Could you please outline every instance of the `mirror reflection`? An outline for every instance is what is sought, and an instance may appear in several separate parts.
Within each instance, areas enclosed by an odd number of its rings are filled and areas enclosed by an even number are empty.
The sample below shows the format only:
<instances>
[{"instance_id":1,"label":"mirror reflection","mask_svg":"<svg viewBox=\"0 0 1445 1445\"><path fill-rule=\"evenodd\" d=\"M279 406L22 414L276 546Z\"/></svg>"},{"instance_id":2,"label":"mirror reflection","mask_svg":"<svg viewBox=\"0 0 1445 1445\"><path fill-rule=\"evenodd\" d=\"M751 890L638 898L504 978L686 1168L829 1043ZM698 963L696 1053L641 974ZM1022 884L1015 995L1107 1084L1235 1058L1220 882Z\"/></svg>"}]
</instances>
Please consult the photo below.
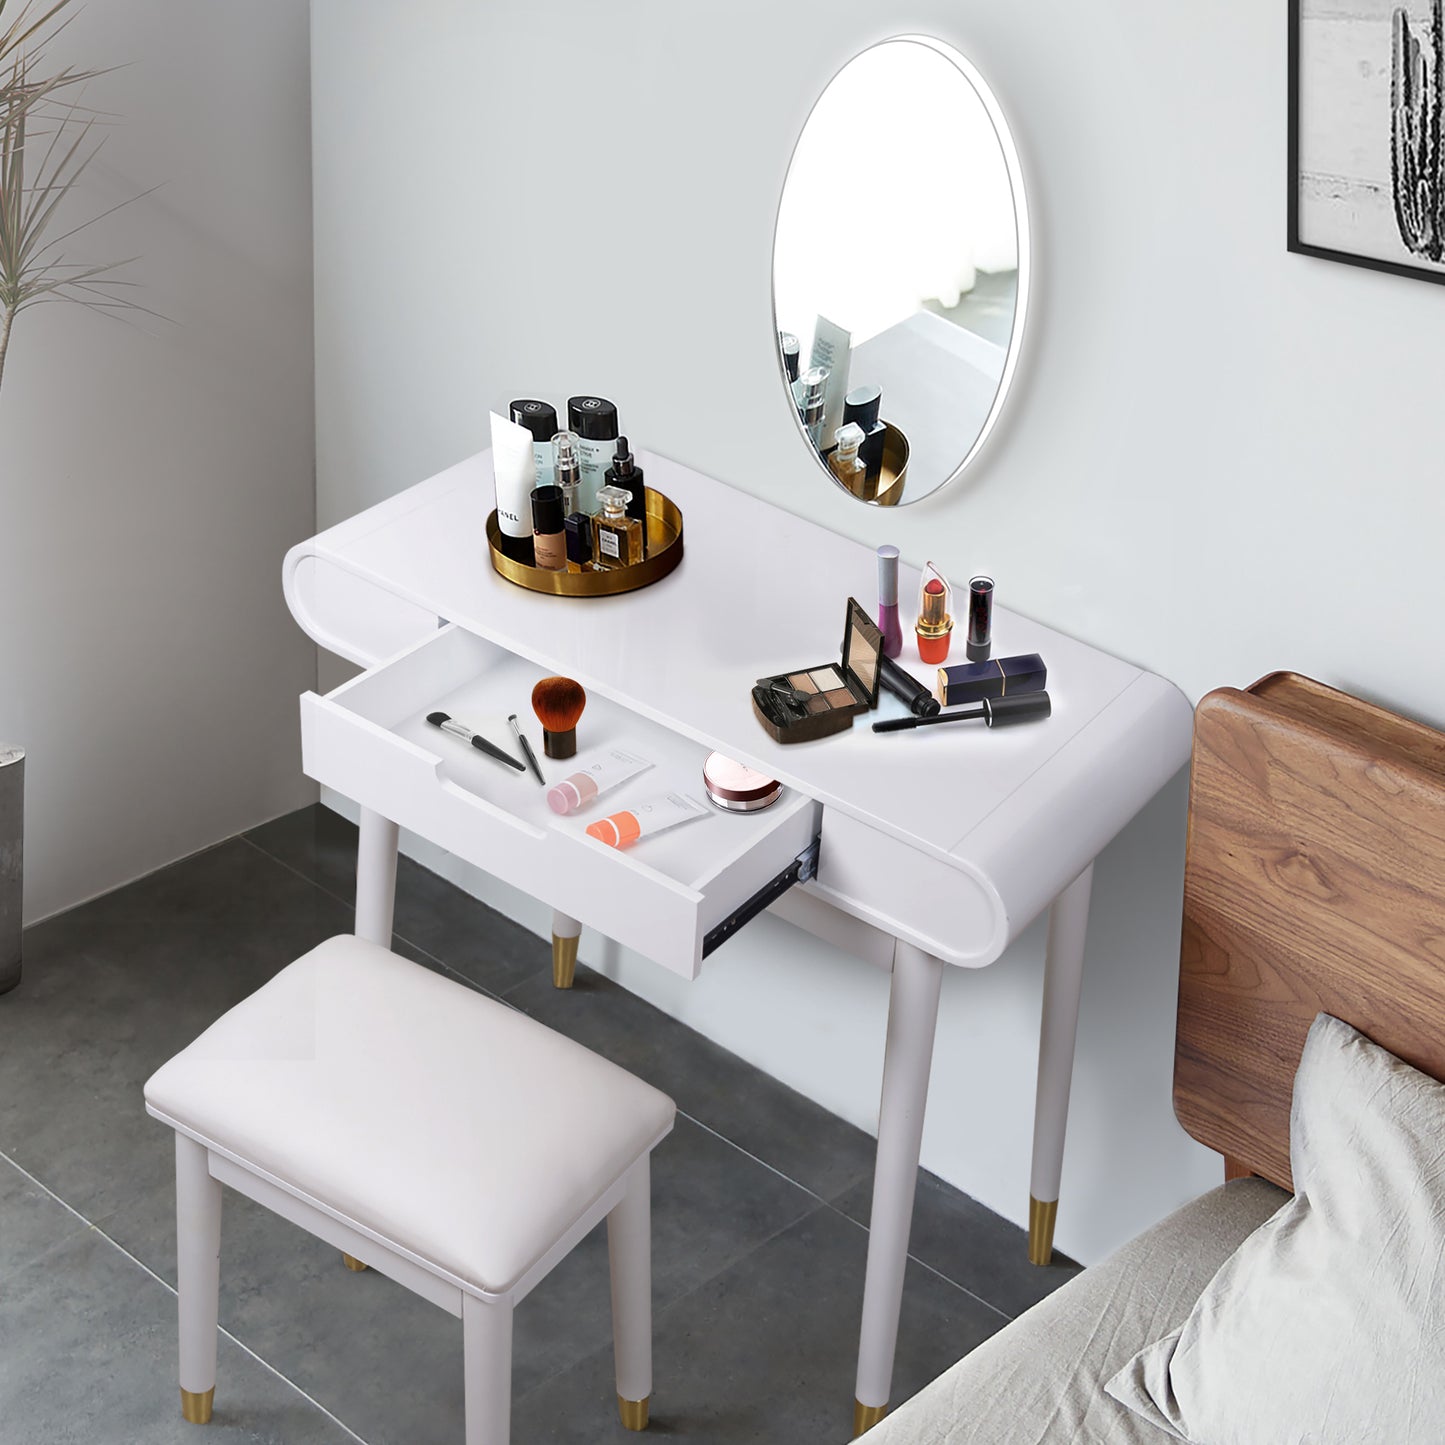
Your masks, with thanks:
<instances>
[{"instance_id":1,"label":"mirror reflection","mask_svg":"<svg viewBox=\"0 0 1445 1445\"><path fill-rule=\"evenodd\" d=\"M778 215L773 264L774 311L783 372L805 439L835 481L863 500L886 506L918 500L956 476L977 450L996 418L1016 357L1027 287L1027 225L1016 155L997 104L972 66L952 48L931 40L908 38L884 42L857 56L834 78L810 114L790 164Z\"/></svg>"}]
</instances>

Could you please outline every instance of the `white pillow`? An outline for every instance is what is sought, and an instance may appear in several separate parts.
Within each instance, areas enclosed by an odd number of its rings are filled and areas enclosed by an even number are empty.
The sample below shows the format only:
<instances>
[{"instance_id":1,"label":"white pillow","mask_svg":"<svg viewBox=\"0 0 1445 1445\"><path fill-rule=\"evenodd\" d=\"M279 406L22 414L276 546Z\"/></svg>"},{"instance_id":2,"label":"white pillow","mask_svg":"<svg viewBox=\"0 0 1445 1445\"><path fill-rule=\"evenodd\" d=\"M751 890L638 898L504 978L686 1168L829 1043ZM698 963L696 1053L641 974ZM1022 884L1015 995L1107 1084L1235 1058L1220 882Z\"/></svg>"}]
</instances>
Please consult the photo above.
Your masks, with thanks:
<instances>
[{"instance_id":1,"label":"white pillow","mask_svg":"<svg viewBox=\"0 0 1445 1445\"><path fill-rule=\"evenodd\" d=\"M1106 1386L1108 1393L1148 1421L1192 1445L1436 1445L1445 1440L1445 1087L1401 1061L1342 1022L1321 1013L1312 1025L1295 1082L1291 1118L1291 1162L1296 1194L1223 1264L1181 1327L1136 1355Z\"/></svg>"}]
</instances>

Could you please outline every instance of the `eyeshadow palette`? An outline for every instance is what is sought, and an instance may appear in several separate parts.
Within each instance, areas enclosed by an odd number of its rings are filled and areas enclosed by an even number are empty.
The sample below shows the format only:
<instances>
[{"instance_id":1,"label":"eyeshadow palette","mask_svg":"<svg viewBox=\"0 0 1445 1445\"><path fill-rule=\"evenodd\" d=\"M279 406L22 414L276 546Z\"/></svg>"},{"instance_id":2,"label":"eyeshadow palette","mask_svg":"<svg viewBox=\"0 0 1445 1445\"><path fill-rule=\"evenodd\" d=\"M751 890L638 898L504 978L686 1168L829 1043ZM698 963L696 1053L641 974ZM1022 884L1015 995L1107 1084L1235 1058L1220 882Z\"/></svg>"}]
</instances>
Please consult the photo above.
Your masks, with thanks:
<instances>
[{"instance_id":1,"label":"eyeshadow palette","mask_svg":"<svg viewBox=\"0 0 1445 1445\"><path fill-rule=\"evenodd\" d=\"M848 600L840 663L826 663L760 680L752 690L753 709L762 726L777 742L788 743L812 740L851 728L854 715L877 706L882 638L877 626L855 599Z\"/></svg>"}]
</instances>

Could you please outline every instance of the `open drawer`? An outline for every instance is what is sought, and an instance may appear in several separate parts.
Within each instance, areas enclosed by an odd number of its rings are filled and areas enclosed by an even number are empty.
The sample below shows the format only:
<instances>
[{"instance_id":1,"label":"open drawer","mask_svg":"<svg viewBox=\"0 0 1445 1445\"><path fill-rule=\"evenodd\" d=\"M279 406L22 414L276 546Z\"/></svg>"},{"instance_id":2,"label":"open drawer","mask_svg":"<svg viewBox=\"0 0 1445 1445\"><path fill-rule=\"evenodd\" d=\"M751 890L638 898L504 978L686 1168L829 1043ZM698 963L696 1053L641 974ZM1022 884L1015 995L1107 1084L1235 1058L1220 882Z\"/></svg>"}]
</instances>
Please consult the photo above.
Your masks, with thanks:
<instances>
[{"instance_id":1,"label":"open drawer","mask_svg":"<svg viewBox=\"0 0 1445 1445\"><path fill-rule=\"evenodd\" d=\"M707 816L641 840L621 852L585 834L588 823L663 792L680 792L708 803L701 776L706 749L618 705L591 695L578 728L578 756L563 762L546 758L529 697L543 669L451 624L323 697L309 692L301 698L303 765L307 775L685 977L697 975L709 935L790 868L818 837L819 804L790 789L761 813L731 813L708 806ZM604 748L619 747L651 761L653 767L568 816L556 816L532 773L515 772L426 722L431 711L449 712L516 754L504 720L513 711L537 754L549 787L584 766Z\"/></svg>"}]
</instances>

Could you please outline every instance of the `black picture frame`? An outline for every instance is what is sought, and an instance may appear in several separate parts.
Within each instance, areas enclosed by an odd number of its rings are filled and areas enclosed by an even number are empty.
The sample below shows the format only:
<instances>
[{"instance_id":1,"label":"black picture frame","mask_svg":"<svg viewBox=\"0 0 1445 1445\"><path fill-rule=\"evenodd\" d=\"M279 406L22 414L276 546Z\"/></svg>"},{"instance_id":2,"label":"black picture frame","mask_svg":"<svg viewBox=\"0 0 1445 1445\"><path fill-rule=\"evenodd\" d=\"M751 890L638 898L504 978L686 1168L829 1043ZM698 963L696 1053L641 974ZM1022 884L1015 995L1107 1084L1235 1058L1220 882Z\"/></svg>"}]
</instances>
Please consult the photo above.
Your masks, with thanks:
<instances>
[{"instance_id":1,"label":"black picture frame","mask_svg":"<svg viewBox=\"0 0 1445 1445\"><path fill-rule=\"evenodd\" d=\"M1291 253L1323 259L1390 274L1428 281L1437 284L1445 284L1445 270L1431 269L1311 244L1301 239L1299 231L1299 204L1300 104L1301 12L1303 0L1286 0L1288 13L1287 140L1287 250Z\"/></svg>"}]
</instances>

